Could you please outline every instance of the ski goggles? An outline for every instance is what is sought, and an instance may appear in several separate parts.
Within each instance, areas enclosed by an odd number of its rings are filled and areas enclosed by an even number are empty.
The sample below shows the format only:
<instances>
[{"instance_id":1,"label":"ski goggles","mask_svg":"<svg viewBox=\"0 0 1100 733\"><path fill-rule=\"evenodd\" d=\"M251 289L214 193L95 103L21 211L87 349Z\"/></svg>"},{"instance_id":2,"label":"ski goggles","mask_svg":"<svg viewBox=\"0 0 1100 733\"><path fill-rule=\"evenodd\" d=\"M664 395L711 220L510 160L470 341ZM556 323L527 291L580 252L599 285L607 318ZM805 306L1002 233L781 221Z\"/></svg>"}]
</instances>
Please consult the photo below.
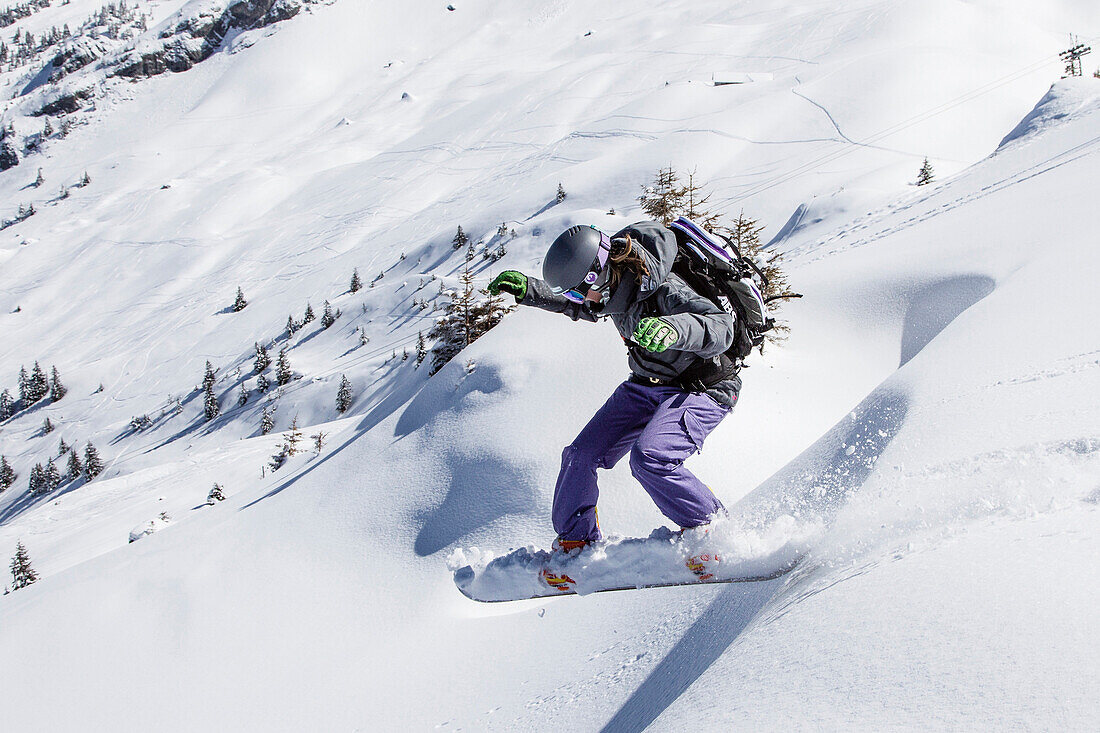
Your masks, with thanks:
<instances>
[{"instance_id":1,"label":"ski goggles","mask_svg":"<svg viewBox=\"0 0 1100 733\"><path fill-rule=\"evenodd\" d=\"M567 290L562 290L558 288L552 288L554 292L562 295L569 300L579 304L584 302L589 292L593 289L599 289L607 282L607 265L611 249L611 241L607 234L600 232L600 243L598 247L597 254L582 283L575 287Z\"/></svg>"}]
</instances>

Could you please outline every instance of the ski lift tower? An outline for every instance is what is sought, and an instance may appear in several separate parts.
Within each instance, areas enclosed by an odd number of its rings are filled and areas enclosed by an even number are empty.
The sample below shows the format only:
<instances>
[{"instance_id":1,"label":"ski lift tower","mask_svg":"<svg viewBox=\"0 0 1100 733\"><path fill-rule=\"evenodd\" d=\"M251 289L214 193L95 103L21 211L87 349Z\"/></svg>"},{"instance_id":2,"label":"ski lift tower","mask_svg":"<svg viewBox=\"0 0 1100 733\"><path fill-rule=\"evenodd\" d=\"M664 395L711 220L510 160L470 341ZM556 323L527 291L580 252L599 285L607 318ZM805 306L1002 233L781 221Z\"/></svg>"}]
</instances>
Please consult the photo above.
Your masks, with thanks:
<instances>
[{"instance_id":1,"label":"ski lift tower","mask_svg":"<svg viewBox=\"0 0 1100 733\"><path fill-rule=\"evenodd\" d=\"M1065 64L1065 74L1063 78L1071 76L1083 76L1081 57L1091 52L1091 47L1083 45L1077 38L1071 35L1071 46L1067 51L1060 52L1059 56Z\"/></svg>"}]
</instances>

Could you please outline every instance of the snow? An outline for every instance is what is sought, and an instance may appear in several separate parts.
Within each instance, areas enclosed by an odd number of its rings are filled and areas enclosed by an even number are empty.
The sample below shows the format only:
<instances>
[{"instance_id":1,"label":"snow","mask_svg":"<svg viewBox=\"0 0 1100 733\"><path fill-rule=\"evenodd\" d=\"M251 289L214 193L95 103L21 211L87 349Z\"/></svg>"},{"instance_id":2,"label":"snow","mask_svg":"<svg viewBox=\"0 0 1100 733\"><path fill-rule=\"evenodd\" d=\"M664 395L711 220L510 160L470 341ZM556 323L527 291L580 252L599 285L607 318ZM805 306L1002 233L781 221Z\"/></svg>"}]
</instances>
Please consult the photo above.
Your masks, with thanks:
<instances>
[{"instance_id":1,"label":"snow","mask_svg":"<svg viewBox=\"0 0 1100 733\"><path fill-rule=\"evenodd\" d=\"M645 10L624 2L392 4L336 0L233 43L191 70L131 84L88 69L98 94L73 131L0 175L1 219L32 202L39 213L0 232L0 384L12 390L20 365L56 365L70 394L0 424L0 449L21 477L0 499L0 550L24 543L41 580L0 598L0 691L11 730L112 730L155 719L164 730L561 730L1020 728L1094 729L1100 721L1097 540L1100 517L1100 345L1094 205L1100 89L1092 77L1058 81L1068 32L1095 46L1100 10L1086 1L902 4L877 0L828 6L801 0L667 2ZM535 273L554 234L575 221L611 230L636 220L639 187L669 163L708 182L713 204L759 218L802 298L783 307L792 337L746 369L740 404L691 464L731 510L730 557L758 557L791 535L813 530L807 557L792 574L772 581L479 605L457 591L446 560L460 551L469 562L552 542L549 509L561 450L626 373L625 356L612 330L521 308L432 378L399 357L433 321L411 303L455 284L463 258L449 243L460 223L473 242L492 246L501 221L517 232L500 263L474 259L479 283L507 267ZM668 526L622 465L601 475L601 520L609 536L643 538ZM29 468L53 454L61 436L72 446L94 441L107 467L102 477L37 499L23 494ZM257 341L286 347L297 380L235 407ZM4 117L22 135L42 130L31 98L17 97L37 69L0 73ZM100 3L74 0L23 19L5 33L83 21ZM329 330L314 322L287 340L283 324L327 299L344 313ZM217 368L222 417L204 423L199 385L206 360ZM266 467L296 415L307 449L275 473ZM172 527L128 544L128 532L166 511ZM356 394L350 411L335 412L336 389L346 373ZM147 3L155 29L188 3ZM619 539L605 553L622 570L637 559ZM937 170L933 185L911 185L926 155ZM735 70L758 81L715 87L713 77ZM276 433L259 434L262 407L275 405ZM370 284L358 293L347 292L353 267ZM87 171L92 183L53 200ZM319 455L307 448L318 430L328 435ZM227 500L204 504L215 481ZM239 285L250 305L230 312ZM37 435L46 416L59 428Z\"/></svg>"}]
</instances>

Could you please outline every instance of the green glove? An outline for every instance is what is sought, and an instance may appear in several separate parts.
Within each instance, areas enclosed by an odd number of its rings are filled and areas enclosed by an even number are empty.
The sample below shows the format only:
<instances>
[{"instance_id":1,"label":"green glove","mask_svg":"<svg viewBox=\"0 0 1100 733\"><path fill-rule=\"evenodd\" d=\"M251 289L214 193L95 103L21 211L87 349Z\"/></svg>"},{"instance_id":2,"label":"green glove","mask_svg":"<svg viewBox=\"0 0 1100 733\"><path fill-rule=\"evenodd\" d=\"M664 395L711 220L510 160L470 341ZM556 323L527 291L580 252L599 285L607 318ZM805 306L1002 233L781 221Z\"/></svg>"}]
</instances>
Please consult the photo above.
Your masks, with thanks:
<instances>
[{"instance_id":1,"label":"green glove","mask_svg":"<svg viewBox=\"0 0 1100 733\"><path fill-rule=\"evenodd\" d=\"M640 320L633 334L633 340L640 346L648 351L655 352L663 352L679 340L679 333L671 324L662 318L652 317L647 317Z\"/></svg>"},{"instance_id":2,"label":"green glove","mask_svg":"<svg viewBox=\"0 0 1100 733\"><path fill-rule=\"evenodd\" d=\"M512 294L518 302L522 300L527 292L528 278L523 274L517 271L511 270L506 270L500 274L489 284L488 289L491 294L496 295L503 291Z\"/></svg>"}]
</instances>

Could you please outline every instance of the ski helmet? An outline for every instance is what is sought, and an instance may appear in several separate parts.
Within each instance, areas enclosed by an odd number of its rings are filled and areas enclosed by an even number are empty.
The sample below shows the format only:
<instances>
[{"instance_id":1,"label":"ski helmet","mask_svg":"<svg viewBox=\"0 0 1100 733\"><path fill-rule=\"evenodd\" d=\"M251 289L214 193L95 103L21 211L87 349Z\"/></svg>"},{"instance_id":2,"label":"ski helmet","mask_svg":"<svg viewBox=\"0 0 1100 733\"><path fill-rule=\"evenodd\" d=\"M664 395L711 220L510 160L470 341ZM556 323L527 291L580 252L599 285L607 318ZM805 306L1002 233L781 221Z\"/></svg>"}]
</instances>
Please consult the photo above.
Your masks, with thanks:
<instances>
[{"instance_id":1,"label":"ski helmet","mask_svg":"<svg viewBox=\"0 0 1100 733\"><path fill-rule=\"evenodd\" d=\"M606 268L611 247L610 238L595 227L586 225L570 227L557 237L547 252L543 264L543 278L556 293L566 294L572 300L581 301Z\"/></svg>"}]
</instances>

